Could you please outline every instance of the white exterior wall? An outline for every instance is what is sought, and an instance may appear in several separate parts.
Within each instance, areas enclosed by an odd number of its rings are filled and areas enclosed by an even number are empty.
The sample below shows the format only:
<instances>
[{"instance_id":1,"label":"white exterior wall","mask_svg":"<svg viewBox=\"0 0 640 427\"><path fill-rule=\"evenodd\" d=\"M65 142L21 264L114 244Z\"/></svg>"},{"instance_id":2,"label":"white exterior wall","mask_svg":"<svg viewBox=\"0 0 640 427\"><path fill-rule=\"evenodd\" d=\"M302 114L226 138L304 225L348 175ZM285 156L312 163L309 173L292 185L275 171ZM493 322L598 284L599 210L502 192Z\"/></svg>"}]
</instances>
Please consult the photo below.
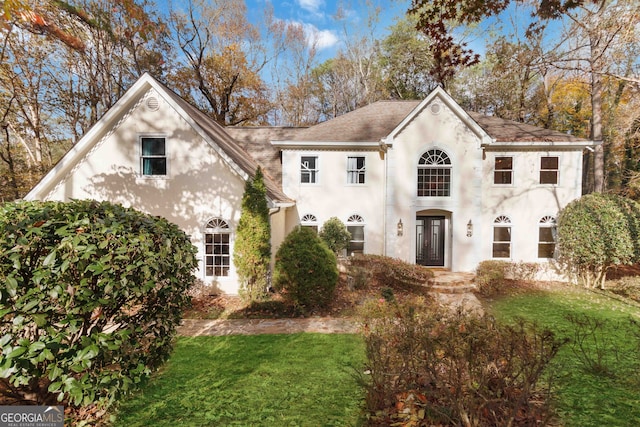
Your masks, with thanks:
<instances>
[{"instance_id":1,"label":"white exterior wall","mask_svg":"<svg viewBox=\"0 0 640 427\"><path fill-rule=\"evenodd\" d=\"M218 217L228 221L231 233L231 255L237 225L240 217L241 199L244 189L244 179L237 174L221 158L170 105L159 96L159 107L155 112L147 108L145 103L139 103L119 118L119 124L114 131L104 135L90 152L79 161L57 186L38 198L49 200L87 199L106 200L163 217L176 224L190 236L192 243L199 249L199 278L216 286L220 291L235 294L238 289L236 274L232 264L230 276L214 279L204 275L204 253L203 228L210 219ZM160 136L166 138L167 163L167 177L141 177L140 136Z\"/></svg>"},{"instance_id":2,"label":"white exterior wall","mask_svg":"<svg viewBox=\"0 0 640 427\"><path fill-rule=\"evenodd\" d=\"M325 221L332 217L337 217L346 225L350 215L360 215L364 220L365 243L364 248L365 253L379 254L383 253L383 226L384 204L383 200L384 184L384 163L378 151L344 151L284 149L282 157L283 177L283 192L296 201L296 208L288 218L288 229L290 230L300 223L300 219L308 213L316 216L319 230ZM365 156L365 184L347 184L347 158L351 156ZM318 182L314 184L301 183L301 156L318 156Z\"/></svg>"},{"instance_id":3,"label":"white exterior wall","mask_svg":"<svg viewBox=\"0 0 640 427\"><path fill-rule=\"evenodd\" d=\"M477 234L467 238L467 224L470 219L477 218L481 209L480 204L481 155L480 140L459 118L456 114L439 101L433 100L440 104L440 111L435 115L428 105L395 137L388 154L389 158L387 190L387 228L395 232L388 234L387 254L414 264L416 259L416 215L444 215L446 219L445 252L445 266L455 271L468 271L475 268L477 257L474 245L478 239ZM417 197L417 175L419 158L430 149L439 149L447 153L451 161L451 189L449 197ZM395 231L400 218L405 226L403 236L399 237Z\"/></svg>"},{"instance_id":4,"label":"white exterior wall","mask_svg":"<svg viewBox=\"0 0 640 427\"><path fill-rule=\"evenodd\" d=\"M493 223L497 216L504 215L511 219L512 238L511 257L508 261L539 262L545 263L549 260L538 258L539 222L546 215L556 218L561 209L573 200L581 197L582 161L582 154L580 150L570 151L519 151L487 151L483 166L483 203L482 220L480 226L482 234L482 259L492 259ZM557 156L559 160L558 185L545 185L539 183L540 169L540 160L541 156ZM513 160L513 185L496 185L493 178L495 157L511 156Z\"/></svg>"}]
</instances>

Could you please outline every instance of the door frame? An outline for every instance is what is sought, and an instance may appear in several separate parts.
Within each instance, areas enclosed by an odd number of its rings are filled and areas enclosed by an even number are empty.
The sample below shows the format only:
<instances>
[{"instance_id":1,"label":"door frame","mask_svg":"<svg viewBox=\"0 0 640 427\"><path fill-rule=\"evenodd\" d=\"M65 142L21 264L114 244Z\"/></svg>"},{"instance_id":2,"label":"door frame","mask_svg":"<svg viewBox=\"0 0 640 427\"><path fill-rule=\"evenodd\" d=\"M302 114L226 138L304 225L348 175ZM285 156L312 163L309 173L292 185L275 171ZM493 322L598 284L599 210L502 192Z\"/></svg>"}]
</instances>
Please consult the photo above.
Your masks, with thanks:
<instances>
[{"instance_id":1,"label":"door frame","mask_svg":"<svg viewBox=\"0 0 640 427\"><path fill-rule=\"evenodd\" d=\"M415 223L415 238L413 243L414 247L414 263L432 268L447 268L450 264L450 258L452 237L450 232L451 214L450 212L439 210L425 210L416 212ZM438 219L442 221L442 226L438 236L440 240L439 258L436 263L429 263L426 258L420 259L421 248L418 247L420 228L422 221L423 227L427 226L426 221ZM422 241L422 253L425 253L426 249L425 244L426 234L423 234Z\"/></svg>"}]
</instances>

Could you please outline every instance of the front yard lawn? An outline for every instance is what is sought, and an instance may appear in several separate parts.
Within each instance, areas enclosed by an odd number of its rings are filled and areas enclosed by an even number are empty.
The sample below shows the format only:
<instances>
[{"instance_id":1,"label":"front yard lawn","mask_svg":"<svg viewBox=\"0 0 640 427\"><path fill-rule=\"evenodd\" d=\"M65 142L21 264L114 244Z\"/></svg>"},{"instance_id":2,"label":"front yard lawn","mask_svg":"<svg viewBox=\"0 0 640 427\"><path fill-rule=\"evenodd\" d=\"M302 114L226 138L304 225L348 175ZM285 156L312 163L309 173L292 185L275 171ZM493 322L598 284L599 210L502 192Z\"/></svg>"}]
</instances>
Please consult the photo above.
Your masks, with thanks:
<instances>
[{"instance_id":1,"label":"front yard lawn","mask_svg":"<svg viewBox=\"0 0 640 427\"><path fill-rule=\"evenodd\" d=\"M626 303L599 293L576 288L562 286L544 291L528 292L499 299L491 304L494 314L504 321L518 316L548 327L560 336L576 340L575 323L567 320L567 315L578 315L578 319L583 320L582 314L604 322L596 334L597 342L589 336L584 336L584 352L568 343L562 348L553 363L557 366L558 377L556 383L557 411L563 425L569 427L633 426L640 425L640 368L639 327L630 325L630 317L640 321L640 308L632 302ZM605 370L598 373L586 371L583 362L597 363L599 353ZM586 327L585 331L594 330Z\"/></svg>"},{"instance_id":2,"label":"front yard lawn","mask_svg":"<svg viewBox=\"0 0 640 427\"><path fill-rule=\"evenodd\" d=\"M305 334L179 338L174 352L165 367L137 394L120 405L114 426L168 426L353 426L359 423L364 395L355 379L354 370L362 367L364 362L364 343L359 335Z\"/></svg>"}]
</instances>

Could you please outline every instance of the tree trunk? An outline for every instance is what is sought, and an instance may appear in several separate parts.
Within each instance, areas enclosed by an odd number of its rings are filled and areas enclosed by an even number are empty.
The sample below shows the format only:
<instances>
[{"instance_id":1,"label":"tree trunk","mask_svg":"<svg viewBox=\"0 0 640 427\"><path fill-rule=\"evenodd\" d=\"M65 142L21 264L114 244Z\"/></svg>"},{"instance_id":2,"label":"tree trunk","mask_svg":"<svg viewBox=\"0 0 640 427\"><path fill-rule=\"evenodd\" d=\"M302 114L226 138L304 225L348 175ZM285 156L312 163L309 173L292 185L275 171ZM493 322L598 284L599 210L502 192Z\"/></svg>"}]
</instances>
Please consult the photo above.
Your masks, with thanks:
<instances>
[{"instance_id":1,"label":"tree trunk","mask_svg":"<svg viewBox=\"0 0 640 427\"><path fill-rule=\"evenodd\" d=\"M595 142L600 144L595 147L594 158L594 192L603 192L605 188L604 165L604 150L602 138L602 83L600 73L594 72L592 66L591 78L592 88L591 98L592 108L591 139Z\"/></svg>"}]
</instances>

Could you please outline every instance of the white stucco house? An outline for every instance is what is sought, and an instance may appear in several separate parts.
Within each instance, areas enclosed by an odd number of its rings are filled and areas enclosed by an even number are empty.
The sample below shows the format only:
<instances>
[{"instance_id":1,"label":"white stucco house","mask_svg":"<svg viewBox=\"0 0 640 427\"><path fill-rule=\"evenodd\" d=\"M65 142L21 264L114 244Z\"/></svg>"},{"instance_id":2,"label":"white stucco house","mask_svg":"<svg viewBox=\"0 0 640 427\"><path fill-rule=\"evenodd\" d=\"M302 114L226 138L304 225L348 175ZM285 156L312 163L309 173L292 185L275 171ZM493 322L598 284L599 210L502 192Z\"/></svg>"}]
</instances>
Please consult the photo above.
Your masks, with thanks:
<instances>
[{"instance_id":1,"label":"white stucco house","mask_svg":"<svg viewBox=\"0 0 640 427\"><path fill-rule=\"evenodd\" d=\"M458 271L473 271L482 260L493 259L532 262L548 265L555 249L554 228L556 215L567 203L581 196L583 150L593 146L593 142L554 131L465 111L440 87L421 101L380 101L326 122L306 128L263 127L222 127L149 75L143 75L26 196L26 200L55 200L86 199L107 200L167 218L181 227L199 249L199 277L222 292L237 293L238 285L232 255L245 181L261 166L264 171L271 216L273 254L288 233L298 225L320 228L328 218L336 216L346 224L354 237L347 252L386 255L414 263Z\"/></svg>"}]
</instances>

